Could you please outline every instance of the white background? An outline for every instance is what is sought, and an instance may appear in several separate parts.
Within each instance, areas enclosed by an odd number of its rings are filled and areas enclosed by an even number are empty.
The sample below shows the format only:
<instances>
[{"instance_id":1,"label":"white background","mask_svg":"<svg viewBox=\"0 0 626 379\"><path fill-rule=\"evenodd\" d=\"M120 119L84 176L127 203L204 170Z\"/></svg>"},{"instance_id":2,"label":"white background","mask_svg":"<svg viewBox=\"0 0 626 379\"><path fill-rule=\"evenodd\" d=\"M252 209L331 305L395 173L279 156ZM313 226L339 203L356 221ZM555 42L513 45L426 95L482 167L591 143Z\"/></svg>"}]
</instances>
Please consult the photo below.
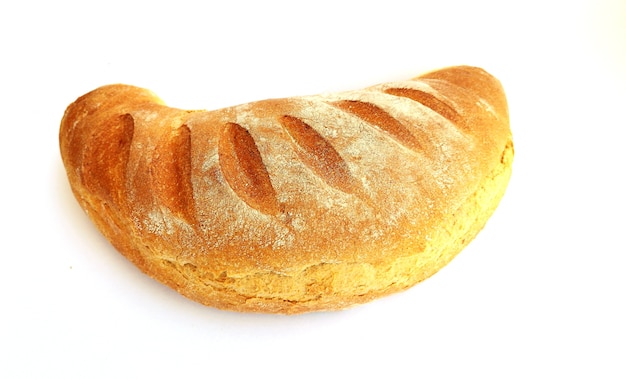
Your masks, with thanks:
<instances>
[{"instance_id":1,"label":"white background","mask_svg":"<svg viewBox=\"0 0 626 379\"><path fill-rule=\"evenodd\" d=\"M136 3L129 1L7 1L0 4L0 159L1 165L0 378L262 377L344 377L617 378L626 378L626 318L624 140L626 97L626 2L617 0L559 1L407 1L209 2L205 5L182 1ZM78 96L105 83L122 82L150 88L175 107L212 109L260 99L349 89L413 77L424 71L457 64L478 65L501 79L508 94L516 151L513 178L501 206L476 240L440 273L409 291L342 312L286 316L238 314L196 305L140 273L108 244L93 227L71 195L58 150L58 126L65 107Z\"/></svg>"}]
</instances>

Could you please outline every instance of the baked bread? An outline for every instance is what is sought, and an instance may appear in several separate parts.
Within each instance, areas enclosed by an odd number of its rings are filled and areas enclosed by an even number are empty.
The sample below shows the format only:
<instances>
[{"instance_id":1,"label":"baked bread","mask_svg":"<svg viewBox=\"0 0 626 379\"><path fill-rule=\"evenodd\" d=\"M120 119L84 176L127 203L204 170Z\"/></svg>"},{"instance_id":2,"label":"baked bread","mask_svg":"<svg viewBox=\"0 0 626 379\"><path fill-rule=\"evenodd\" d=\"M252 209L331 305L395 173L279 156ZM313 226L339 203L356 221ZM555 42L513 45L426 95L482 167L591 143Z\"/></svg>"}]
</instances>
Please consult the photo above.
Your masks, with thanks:
<instances>
[{"instance_id":1,"label":"baked bread","mask_svg":"<svg viewBox=\"0 0 626 379\"><path fill-rule=\"evenodd\" d=\"M261 101L213 111L189 111L168 107L150 91L127 85L106 85L79 98L67 108L60 127L60 150L73 193L84 210L110 242L142 271L194 301L223 309L271 313L293 313L340 309L408 288L434 274L468 244L485 224L502 197L510 176L513 152L506 99L499 81L481 69L462 66L431 72L411 80L382 84L356 91Z\"/></svg>"}]
</instances>

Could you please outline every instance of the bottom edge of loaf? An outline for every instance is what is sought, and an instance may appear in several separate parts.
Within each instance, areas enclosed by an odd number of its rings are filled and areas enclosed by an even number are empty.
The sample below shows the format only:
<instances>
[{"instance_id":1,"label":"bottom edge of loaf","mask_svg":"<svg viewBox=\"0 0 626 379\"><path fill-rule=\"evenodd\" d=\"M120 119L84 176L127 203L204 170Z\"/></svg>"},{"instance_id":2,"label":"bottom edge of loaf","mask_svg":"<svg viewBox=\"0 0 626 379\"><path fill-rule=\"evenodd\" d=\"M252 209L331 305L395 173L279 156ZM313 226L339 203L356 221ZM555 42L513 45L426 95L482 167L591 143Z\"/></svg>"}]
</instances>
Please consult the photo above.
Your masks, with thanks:
<instances>
[{"instance_id":1,"label":"bottom edge of loaf","mask_svg":"<svg viewBox=\"0 0 626 379\"><path fill-rule=\"evenodd\" d=\"M208 281L200 278L196 268L192 271L178 262L161 259L147 246L124 235L123 220L115 220L115 213L106 208L106 204L93 204L87 199L75 193L92 220L100 230L118 250L146 274L192 300L219 309L243 312L293 314L320 311L340 310L405 290L430 277L445 266L474 239L495 210L504 194L510 178L513 155L513 144L510 140L504 149L499 164L482 181L479 187L459 208L440 223L423 250L375 264L362 262L321 263L307 267L293 275L273 272L265 272L237 278L222 278L218 281ZM107 214L111 217L106 218L100 215Z\"/></svg>"}]
</instances>

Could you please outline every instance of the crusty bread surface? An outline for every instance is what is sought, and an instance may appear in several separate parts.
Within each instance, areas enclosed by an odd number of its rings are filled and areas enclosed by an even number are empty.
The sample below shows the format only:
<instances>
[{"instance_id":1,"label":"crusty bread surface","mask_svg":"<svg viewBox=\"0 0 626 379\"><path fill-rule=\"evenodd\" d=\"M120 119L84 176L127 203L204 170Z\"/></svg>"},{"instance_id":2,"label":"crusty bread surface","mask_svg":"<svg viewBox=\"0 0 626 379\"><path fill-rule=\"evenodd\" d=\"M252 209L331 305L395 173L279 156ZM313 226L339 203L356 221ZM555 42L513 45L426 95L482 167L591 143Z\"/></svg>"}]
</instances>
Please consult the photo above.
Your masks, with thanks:
<instances>
[{"instance_id":1,"label":"crusty bread surface","mask_svg":"<svg viewBox=\"0 0 626 379\"><path fill-rule=\"evenodd\" d=\"M357 91L267 100L211 111L190 111L168 107L150 91L127 85L107 85L81 96L66 109L60 128L60 150L74 196L98 228L116 248L145 273L191 299L210 306L237 311L292 314L313 311L341 309L410 287L436 273L467 245L483 227L503 196L511 173L513 147L505 95L499 82L483 69L461 66L434 71L410 80L381 84Z\"/></svg>"}]
</instances>

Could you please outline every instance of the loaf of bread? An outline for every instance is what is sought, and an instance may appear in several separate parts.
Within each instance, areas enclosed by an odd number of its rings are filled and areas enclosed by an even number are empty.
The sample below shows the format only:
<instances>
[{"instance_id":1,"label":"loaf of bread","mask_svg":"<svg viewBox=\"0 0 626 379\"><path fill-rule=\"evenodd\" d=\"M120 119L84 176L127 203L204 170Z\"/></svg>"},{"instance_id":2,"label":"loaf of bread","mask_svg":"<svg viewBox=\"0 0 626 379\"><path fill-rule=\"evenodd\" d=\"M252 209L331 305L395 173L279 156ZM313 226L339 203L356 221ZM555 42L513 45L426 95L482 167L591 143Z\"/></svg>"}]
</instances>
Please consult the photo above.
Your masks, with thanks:
<instances>
[{"instance_id":1,"label":"loaf of bread","mask_svg":"<svg viewBox=\"0 0 626 379\"><path fill-rule=\"evenodd\" d=\"M504 194L511 172L513 148L505 96L499 81L480 68L461 66L431 72L411 80L387 83L356 91L260 101L212 111L192 111L170 108L148 90L126 85L108 85L83 95L67 108L60 127L60 150L73 193L84 210L112 245L144 272L194 301L227 310L288 314L345 308L411 287L438 271L466 246L483 227Z\"/></svg>"}]
</instances>

